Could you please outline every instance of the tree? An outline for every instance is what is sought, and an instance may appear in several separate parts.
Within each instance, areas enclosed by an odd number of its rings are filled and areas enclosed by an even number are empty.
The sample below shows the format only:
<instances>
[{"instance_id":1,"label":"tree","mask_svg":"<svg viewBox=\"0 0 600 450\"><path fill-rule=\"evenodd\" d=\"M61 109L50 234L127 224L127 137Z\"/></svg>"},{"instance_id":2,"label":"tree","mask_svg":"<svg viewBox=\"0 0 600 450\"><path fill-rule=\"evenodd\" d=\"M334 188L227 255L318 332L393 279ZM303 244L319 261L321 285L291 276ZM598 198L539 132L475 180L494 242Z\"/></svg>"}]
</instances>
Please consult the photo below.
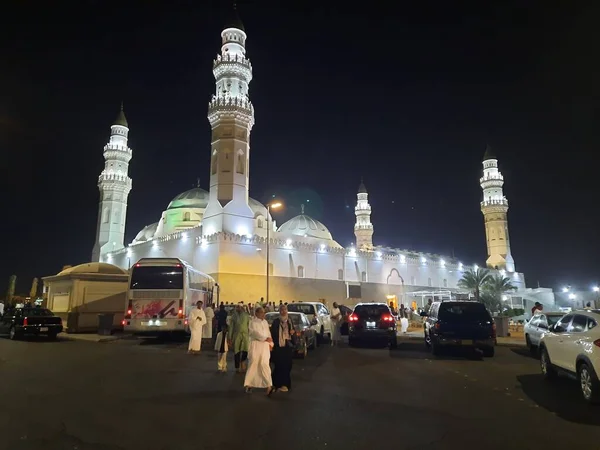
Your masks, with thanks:
<instances>
[{"instance_id":1,"label":"tree","mask_svg":"<svg viewBox=\"0 0 600 450\"><path fill-rule=\"evenodd\" d=\"M469 270L464 273L462 278L458 281L458 287L468 290L472 293L477 301L481 301L481 293L485 285L487 280L490 276L489 269L484 269L478 268L475 270Z\"/></svg>"},{"instance_id":2,"label":"tree","mask_svg":"<svg viewBox=\"0 0 600 450\"><path fill-rule=\"evenodd\" d=\"M14 296L16 285L16 279L17 279L16 275L11 275L9 278L9 282L6 297L6 301L7 305L12 305L12 303Z\"/></svg>"},{"instance_id":3,"label":"tree","mask_svg":"<svg viewBox=\"0 0 600 450\"><path fill-rule=\"evenodd\" d=\"M502 311L502 296L507 292L512 291L517 289L511 282L509 278L508 278L498 274L487 277L483 290L488 303L495 308L487 307L492 311Z\"/></svg>"},{"instance_id":4,"label":"tree","mask_svg":"<svg viewBox=\"0 0 600 450\"><path fill-rule=\"evenodd\" d=\"M34 278L32 282L32 284L30 292L30 296L31 302L33 302L37 299L38 285L38 278Z\"/></svg>"}]
</instances>

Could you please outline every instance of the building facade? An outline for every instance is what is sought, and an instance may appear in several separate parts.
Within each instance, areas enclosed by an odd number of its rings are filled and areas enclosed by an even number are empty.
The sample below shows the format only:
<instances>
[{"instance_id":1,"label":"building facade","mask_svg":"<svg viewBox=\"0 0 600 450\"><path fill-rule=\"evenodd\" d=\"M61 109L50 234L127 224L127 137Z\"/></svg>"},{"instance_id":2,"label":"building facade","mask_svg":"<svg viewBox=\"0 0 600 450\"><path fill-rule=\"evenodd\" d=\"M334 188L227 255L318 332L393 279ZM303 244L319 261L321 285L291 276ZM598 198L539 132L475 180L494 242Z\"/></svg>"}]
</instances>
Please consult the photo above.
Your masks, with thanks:
<instances>
[{"instance_id":1,"label":"building facade","mask_svg":"<svg viewBox=\"0 0 600 450\"><path fill-rule=\"evenodd\" d=\"M221 52L212 66L216 82L216 92L208 106L208 119L212 127L210 179L209 192L197 187L176 196L161 215L159 221L143 228L128 247L100 246L100 260L127 269L139 259L149 257L177 257L187 261L199 270L212 275L220 286L220 300L229 302L246 301L254 302L266 295L267 272L269 273L270 301L315 301L321 299L330 304L334 301L350 304L360 301L389 301L420 306L430 298L446 298L459 291L458 282L466 270L476 268L450 257L373 245L374 230L366 186L361 182L357 194L355 233L356 244L346 248L336 242L326 226L303 212L279 226L271 218L267 207L249 196L250 133L254 124L254 112L248 89L252 76L252 67L246 55L246 32L237 17L223 29ZM481 180L484 191L482 207L505 201L498 183L488 181L501 179L496 159L484 160L484 174ZM510 252L491 244L488 238L488 265L509 278L519 290L525 292L524 274L515 272L513 265L494 259L501 254L506 262ZM487 216L492 210L484 209L488 231ZM507 231L505 209L503 225ZM496 224L488 226L496 233Z\"/></svg>"}]
</instances>

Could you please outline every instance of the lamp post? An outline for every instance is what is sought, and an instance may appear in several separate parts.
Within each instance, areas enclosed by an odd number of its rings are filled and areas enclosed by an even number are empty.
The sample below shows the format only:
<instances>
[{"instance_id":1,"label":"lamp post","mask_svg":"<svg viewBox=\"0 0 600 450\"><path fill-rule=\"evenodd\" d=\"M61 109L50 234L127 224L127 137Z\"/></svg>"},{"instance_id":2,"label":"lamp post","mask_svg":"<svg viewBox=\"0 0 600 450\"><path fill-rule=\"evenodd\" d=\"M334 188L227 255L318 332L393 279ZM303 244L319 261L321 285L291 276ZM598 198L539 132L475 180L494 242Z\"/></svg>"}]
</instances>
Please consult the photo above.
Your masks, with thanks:
<instances>
[{"instance_id":1,"label":"lamp post","mask_svg":"<svg viewBox=\"0 0 600 450\"><path fill-rule=\"evenodd\" d=\"M269 301L269 279L270 275L269 271L270 261L270 226L271 228L270 219L270 213L271 209L277 209L281 207L283 203L277 202L269 204L266 205L267 209L267 222L266 245L266 300L265 300L268 305Z\"/></svg>"}]
</instances>

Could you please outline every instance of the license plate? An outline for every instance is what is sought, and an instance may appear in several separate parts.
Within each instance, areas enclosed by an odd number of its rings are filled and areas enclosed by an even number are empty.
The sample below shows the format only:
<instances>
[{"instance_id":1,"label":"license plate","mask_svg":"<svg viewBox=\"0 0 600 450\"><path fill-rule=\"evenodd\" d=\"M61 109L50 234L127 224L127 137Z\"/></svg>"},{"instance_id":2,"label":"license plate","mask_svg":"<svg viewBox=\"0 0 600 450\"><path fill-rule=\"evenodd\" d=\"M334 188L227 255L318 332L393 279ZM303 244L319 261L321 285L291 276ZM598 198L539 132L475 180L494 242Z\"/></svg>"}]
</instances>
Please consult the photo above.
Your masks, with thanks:
<instances>
[{"instance_id":1,"label":"license plate","mask_svg":"<svg viewBox=\"0 0 600 450\"><path fill-rule=\"evenodd\" d=\"M460 344L463 345L473 345L473 340L464 340L460 341Z\"/></svg>"},{"instance_id":2,"label":"license plate","mask_svg":"<svg viewBox=\"0 0 600 450\"><path fill-rule=\"evenodd\" d=\"M151 321L143 322L142 321L142 325L145 326L158 326L162 325L162 322L159 320L149 320Z\"/></svg>"},{"instance_id":3,"label":"license plate","mask_svg":"<svg viewBox=\"0 0 600 450\"><path fill-rule=\"evenodd\" d=\"M375 328L376 326L376 322L368 322L366 323L368 328Z\"/></svg>"},{"instance_id":4,"label":"license plate","mask_svg":"<svg viewBox=\"0 0 600 450\"><path fill-rule=\"evenodd\" d=\"M49 328L47 327L40 327L40 332L47 332Z\"/></svg>"}]
</instances>

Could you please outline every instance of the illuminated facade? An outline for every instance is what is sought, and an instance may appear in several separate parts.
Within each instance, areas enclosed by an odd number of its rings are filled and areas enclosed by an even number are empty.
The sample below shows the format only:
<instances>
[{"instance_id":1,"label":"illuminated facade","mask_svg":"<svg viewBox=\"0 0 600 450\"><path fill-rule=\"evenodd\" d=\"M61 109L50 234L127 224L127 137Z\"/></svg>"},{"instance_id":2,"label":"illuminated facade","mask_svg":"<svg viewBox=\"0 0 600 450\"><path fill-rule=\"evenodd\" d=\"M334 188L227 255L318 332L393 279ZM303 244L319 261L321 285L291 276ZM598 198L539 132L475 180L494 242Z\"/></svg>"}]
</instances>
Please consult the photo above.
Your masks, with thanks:
<instances>
[{"instance_id":1,"label":"illuminated facade","mask_svg":"<svg viewBox=\"0 0 600 450\"><path fill-rule=\"evenodd\" d=\"M209 104L208 117L212 129L210 179L209 192L198 187L177 195L162 213L159 221L143 228L127 248L101 249L101 260L126 269L143 257L178 257L187 261L199 270L212 275L220 285L221 300L254 302L266 295L266 272L270 274L270 301L291 301L324 299L330 304L335 301L351 304L357 301L392 301L409 304L416 300L419 305L434 295L442 296L458 290L457 284L465 271L477 266L464 264L454 258L373 245L373 227L367 191L361 181L357 196L355 232L356 244L345 247L336 242L325 225L303 212L279 226L271 219L265 206L249 197L249 139L254 120L254 112L248 96L248 88L252 75L252 67L246 56L246 32L237 18L222 31L222 49L213 66L217 86L215 95ZM524 276L507 266L503 272L522 291L525 287ZM270 240L266 241L267 227L270 227ZM270 256L267 268L267 248Z\"/></svg>"},{"instance_id":2,"label":"illuminated facade","mask_svg":"<svg viewBox=\"0 0 600 450\"><path fill-rule=\"evenodd\" d=\"M480 184L483 191L483 196L481 204L481 210L484 216L488 258L486 262L488 267L500 270L505 270L511 272L515 272L515 264L511 254L507 215L508 207L508 201L503 194L503 188L504 180L502 175L498 168L498 162L492 151L489 144L483 158L483 175L480 179Z\"/></svg>"}]
</instances>

